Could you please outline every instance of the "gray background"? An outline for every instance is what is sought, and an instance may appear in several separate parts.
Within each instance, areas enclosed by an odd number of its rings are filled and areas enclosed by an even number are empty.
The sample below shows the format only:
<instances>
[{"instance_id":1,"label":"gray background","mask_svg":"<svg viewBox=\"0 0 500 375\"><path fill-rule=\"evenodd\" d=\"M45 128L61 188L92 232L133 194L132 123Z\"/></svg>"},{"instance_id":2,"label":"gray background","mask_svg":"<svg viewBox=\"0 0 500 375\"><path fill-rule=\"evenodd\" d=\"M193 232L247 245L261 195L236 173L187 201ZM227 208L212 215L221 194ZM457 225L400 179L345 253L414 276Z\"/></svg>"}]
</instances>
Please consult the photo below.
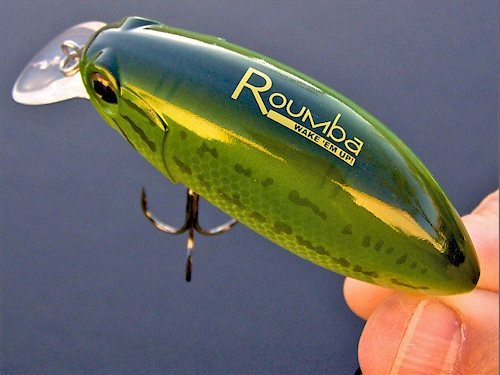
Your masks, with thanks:
<instances>
[{"instance_id":1,"label":"gray background","mask_svg":"<svg viewBox=\"0 0 500 375\"><path fill-rule=\"evenodd\" d=\"M364 323L346 307L342 293L343 277L317 267L281 249L241 225L221 237L197 239L192 283L183 282L186 236L164 236L143 217L139 204L141 186L147 187L154 212L170 223L180 223L183 216L184 188L170 184L104 123L87 100L74 100L43 107L25 107L12 102L10 92L15 79L29 59L54 36L77 23L92 20L115 22L128 15L142 15L174 26L219 36L274 58L316 78L354 100L394 130L423 160L462 214L469 212L486 194L498 187L498 2L359 2L258 2L36 1L0 1L1 71L0 109L1 205L1 373L17 374L238 373L313 373L352 374L357 366L357 341ZM225 216L205 203L201 219L206 226L221 223Z\"/></svg>"}]
</instances>

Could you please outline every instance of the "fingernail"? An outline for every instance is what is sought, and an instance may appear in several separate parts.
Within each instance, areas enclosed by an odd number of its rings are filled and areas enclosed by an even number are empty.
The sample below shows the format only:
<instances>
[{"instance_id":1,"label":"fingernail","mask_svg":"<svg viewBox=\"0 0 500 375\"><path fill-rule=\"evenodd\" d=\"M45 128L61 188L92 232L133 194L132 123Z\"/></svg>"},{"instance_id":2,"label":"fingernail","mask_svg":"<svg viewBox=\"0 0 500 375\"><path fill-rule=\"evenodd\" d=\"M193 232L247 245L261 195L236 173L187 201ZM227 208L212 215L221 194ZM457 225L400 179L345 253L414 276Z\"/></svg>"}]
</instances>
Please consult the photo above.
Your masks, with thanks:
<instances>
[{"instance_id":1,"label":"fingernail","mask_svg":"<svg viewBox=\"0 0 500 375\"><path fill-rule=\"evenodd\" d=\"M463 340L462 323L456 313L448 306L438 301L432 300L423 300L417 307L411 319L400 345L394 364L391 375L418 374L451 374L458 357L459 350Z\"/></svg>"}]
</instances>

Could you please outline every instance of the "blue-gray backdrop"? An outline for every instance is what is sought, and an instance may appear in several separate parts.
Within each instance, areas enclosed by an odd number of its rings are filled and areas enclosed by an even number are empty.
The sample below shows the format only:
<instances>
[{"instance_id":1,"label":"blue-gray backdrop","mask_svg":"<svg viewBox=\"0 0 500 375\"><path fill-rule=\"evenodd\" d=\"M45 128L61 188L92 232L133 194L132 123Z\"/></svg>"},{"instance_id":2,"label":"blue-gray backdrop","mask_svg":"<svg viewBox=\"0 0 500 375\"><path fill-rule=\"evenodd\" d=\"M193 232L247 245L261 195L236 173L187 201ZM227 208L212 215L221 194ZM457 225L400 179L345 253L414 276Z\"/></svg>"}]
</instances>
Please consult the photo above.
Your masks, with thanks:
<instances>
[{"instance_id":1,"label":"blue-gray backdrop","mask_svg":"<svg viewBox=\"0 0 500 375\"><path fill-rule=\"evenodd\" d=\"M4 1L0 1L1 74L0 123L1 369L4 374L175 374L265 374L352 374L357 366L357 343L364 322L349 311L342 297L342 277L302 260L240 225L221 237L198 238L194 261L194 278L190 284L184 283L185 237L164 236L143 217L139 205L140 189L146 185L154 210L168 222L180 223L184 213L184 188L170 184L104 123L87 100L74 100L43 107L28 107L13 103L10 94L15 79L29 59L54 36L77 23L92 20L113 22L129 15L146 16L173 26L219 36L281 61L316 78L354 100L389 126L417 153L439 181L461 214L469 212L485 195L498 187L498 1L428 1L424 2L300 1L295 2L211 1ZM223 214L204 203L202 219L207 226L225 219Z\"/></svg>"}]
</instances>

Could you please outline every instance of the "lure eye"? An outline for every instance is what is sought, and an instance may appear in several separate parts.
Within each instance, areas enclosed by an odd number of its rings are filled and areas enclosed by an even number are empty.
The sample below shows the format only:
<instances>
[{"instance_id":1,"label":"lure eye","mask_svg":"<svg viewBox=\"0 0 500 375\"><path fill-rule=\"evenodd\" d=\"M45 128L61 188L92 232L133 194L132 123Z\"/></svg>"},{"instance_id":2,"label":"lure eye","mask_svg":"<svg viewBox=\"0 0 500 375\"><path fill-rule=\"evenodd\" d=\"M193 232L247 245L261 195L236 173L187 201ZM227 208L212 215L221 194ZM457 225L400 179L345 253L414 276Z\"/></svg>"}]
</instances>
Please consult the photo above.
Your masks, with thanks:
<instances>
[{"instance_id":1,"label":"lure eye","mask_svg":"<svg viewBox=\"0 0 500 375\"><path fill-rule=\"evenodd\" d=\"M101 99L107 103L112 104L117 104L118 102L116 94L112 84L108 78L103 75L96 72L92 74L91 80L94 91L97 96Z\"/></svg>"}]
</instances>

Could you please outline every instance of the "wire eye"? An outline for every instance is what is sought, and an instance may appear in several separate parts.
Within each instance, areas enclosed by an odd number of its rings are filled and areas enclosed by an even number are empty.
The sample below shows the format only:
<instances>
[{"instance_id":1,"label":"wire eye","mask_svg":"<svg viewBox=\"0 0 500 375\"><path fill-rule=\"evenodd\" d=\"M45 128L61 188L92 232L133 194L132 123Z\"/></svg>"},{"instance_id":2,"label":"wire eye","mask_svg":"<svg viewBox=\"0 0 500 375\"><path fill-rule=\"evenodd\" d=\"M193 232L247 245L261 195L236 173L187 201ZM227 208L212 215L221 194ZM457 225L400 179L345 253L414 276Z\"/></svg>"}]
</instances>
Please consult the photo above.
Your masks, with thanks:
<instances>
[{"instance_id":1,"label":"wire eye","mask_svg":"<svg viewBox=\"0 0 500 375\"><path fill-rule=\"evenodd\" d=\"M107 103L112 104L117 104L118 102L116 94L112 84L105 76L99 73L93 72L91 79L92 85L95 93L98 97Z\"/></svg>"}]
</instances>

